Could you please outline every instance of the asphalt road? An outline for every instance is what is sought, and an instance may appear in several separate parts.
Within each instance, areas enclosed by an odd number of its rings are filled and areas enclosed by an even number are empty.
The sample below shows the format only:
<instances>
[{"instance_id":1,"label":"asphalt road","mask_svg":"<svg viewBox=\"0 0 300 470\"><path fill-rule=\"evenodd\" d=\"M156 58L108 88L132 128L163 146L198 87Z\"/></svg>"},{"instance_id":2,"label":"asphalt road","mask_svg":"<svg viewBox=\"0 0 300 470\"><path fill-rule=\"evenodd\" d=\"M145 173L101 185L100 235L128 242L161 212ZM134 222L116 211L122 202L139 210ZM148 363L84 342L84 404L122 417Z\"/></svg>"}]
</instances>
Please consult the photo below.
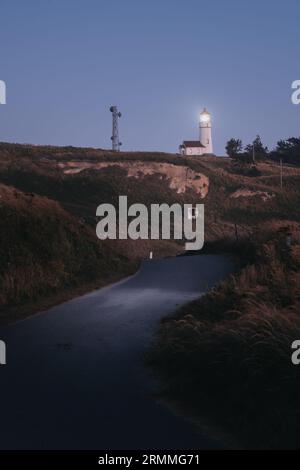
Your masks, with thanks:
<instances>
[{"instance_id":1,"label":"asphalt road","mask_svg":"<svg viewBox=\"0 0 300 470\"><path fill-rule=\"evenodd\" d=\"M232 271L232 263L228 258L215 255L200 255L174 258L144 262L139 272L131 278L67 302L13 325L0 329L0 339L5 340L7 347L7 365L0 365L1 414L0 449L144 449L205 449L222 447L221 443L196 431L191 424L176 416L155 398L156 382L143 363L143 354L150 346L161 318L171 313L179 306L198 296Z\"/></svg>"}]
</instances>

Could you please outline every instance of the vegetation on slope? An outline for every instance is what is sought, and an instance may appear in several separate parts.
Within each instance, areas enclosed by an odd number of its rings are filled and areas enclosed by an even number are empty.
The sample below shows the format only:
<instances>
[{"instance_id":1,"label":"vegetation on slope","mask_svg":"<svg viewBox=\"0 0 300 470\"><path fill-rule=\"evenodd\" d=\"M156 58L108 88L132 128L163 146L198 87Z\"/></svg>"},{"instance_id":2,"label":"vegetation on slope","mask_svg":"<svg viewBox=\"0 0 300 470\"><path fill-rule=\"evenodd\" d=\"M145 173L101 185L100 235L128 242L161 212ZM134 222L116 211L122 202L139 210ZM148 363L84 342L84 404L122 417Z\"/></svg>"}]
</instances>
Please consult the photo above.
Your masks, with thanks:
<instances>
[{"instance_id":1,"label":"vegetation on slope","mask_svg":"<svg viewBox=\"0 0 300 470\"><path fill-rule=\"evenodd\" d=\"M157 342L149 358L151 364L163 378L164 394L184 407L192 417L206 418L233 434L243 446L250 448L300 448L300 413L298 399L300 388L300 369L291 362L293 340L300 339L300 224L291 224L292 246L286 244L286 231L282 229L278 231L273 223L254 239L239 242L235 249L242 254L247 263L243 269L210 293L186 306L172 318L167 318L162 324Z\"/></svg>"},{"instance_id":2,"label":"vegetation on slope","mask_svg":"<svg viewBox=\"0 0 300 470\"><path fill-rule=\"evenodd\" d=\"M13 311L13 307L21 307L27 303L33 303L44 297L50 297L57 293L75 288L85 287L93 282L97 281L96 285L100 285L129 274L135 267L127 258L97 240L93 232L61 208L57 202L32 194L26 194L11 187L0 185L0 231L1 235L0 252L0 320L14 319L17 314L17 310Z\"/></svg>"},{"instance_id":3,"label":"vegetation on slope","mask_svg":"<svg viewBox=\"0 0 300 470\"><path fill-rule=\"evenodd\" d=\"M284 167L283 189L280 188L280 169L277 163L259 162L256 167L259 174L255 176L244 175L245 167L239 168L233 160L211 157L185 158L174 155L142 153L114 153L110 151L91 149L76 149L70 148L22 146L10 144L0 144L0 182L13 186L25 192L32 192L56 200L69 212L75 216L84 219L94 230L96 222L95 214L97 206L102 203L110 202L117 205L119 194L127 195L129 204L137 202L146 204L166 202L170 204L174 202L205 203L206 229L206 240L234 239L237 227L240 235L255 229L255 224L275 218L290 220L299 220L299 192L297 183L300 179L300 168ZM208 196L202 201L192 190L179 194L162 181L158 175L143 175L139 178L128 177L126 171L117 164L127 158L134 165L136 161L151 161L184 165L207 176L210 182ZM76 162L81 160L98 162L105 160L115 161L116 166L95 170L89 169L76 174L65 174L58 164L63 161ZM252 190L253 197L234 197L234 193L243 189ZM264 191L271 196L262 202L261 196Z\"/></svg>"},{"instance_id":4,"label":"vegetation on slope","mask_svg":"<svg viewBox=\"0 0 300 470\"><path fill-rule=\"evenodd\" d=\"M277 163L261 161L255 167L241 165L233 160L210 157L186 158L166 154L122 153L116 154L103 150L23 146L0 144L1 219L0 272L1 314L3 318L13 305L19 313L23 305L90 282L100 285L116 276L125 275L153 249L156 255L176 254L180 249L173 241L117 241L102 243L95 238L96 207L103 202L117 204L119 195L127 195L129 203L205 203L205 236L207 248L235 251L243 263L243 269L213 292L183 309L175 318L168 319L163 323L157 347L152 356L152 362L163 377L169 394L191 409L194 416L207 416L239 436L248 447L300 446L297 398L300 386L298 370L291 362L291 342L300 336L299 307L299 276L300 168L284 166L283 188L280 187L280 169ZM203 200L190 188L180 195L170 187L166 178L158 174L130 177L118 162L125 158L134 165L136 161L159 162L185 165L209 178L209 195ZM77 174L65 174L58 163L81 160L98 161L110 160L117 164L108 168L84 170ZM284 233L278 229L288 225L293 233L293 245L287 249Z\"/></svg>"}]
</instances>

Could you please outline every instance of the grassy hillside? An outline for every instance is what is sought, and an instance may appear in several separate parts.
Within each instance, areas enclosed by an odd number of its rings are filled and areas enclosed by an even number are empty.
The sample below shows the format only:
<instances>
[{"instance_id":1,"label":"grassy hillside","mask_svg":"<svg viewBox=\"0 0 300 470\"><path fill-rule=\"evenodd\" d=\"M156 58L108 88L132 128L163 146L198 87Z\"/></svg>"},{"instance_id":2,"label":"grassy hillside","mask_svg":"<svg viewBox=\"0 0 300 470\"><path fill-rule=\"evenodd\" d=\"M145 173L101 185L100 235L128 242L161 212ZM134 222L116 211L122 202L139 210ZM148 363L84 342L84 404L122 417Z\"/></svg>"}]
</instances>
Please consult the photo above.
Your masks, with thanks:
<instances>
[{"instance_id":1,"label":"grassy hillside","mask_svg":"<svg viewBox=\"0 0 300 470\"><path fill-rule=\"evenodd\" d=\"M259 163L254 174L247 168L240 167L228 158L205 157L197 158L185 158L171 154L153 153L114 153L110 151L91 149L81 149L69 147L43 147L8 144L0 144L0 182L13 186L25 192L31 192L56 200L69 212L77 217L81 217L94 228L96 221L95 214L97 206L104 201L116 203L120 194L128 196L129 203L142 202L146 204L168 202L205 202L206 224L206 240L233 239L236 235L236 230L240 236L256 229L257 223L263 224L273 219L282 220L299 221L300 190L299 192L300 168L284 167L283 189L280 188L280 168L275 162ZM168 185L167 177L158 174L142 174L137 178L129 177L127 170L122 167L123 162L129 162L132 167L142 163L153 164L159 163L183 167L209 177L209 189L207 197L202 201L196 193L187 177L187 191L179 193ZM89 163L95 167L83 168L77 173L68 173L68 164L77 165ZM115 164L104 168L96 168L102 161Z\"/></svg>"},{"instance_id":2,"label":"grassy hillside","mask_svg":"<svg viewBox=\"0 0 300 470\"><path fill-rule=\"evenodd\" d=\"M300 338L299 303L300 229L300 169L290 166L283 167L283 188L280 187L280 168L275 162L260 162L254 167L242 166L229 159L212 157L190 158L158 153L115 153L105 150L25 146L0 143L0 216L1 233L0 256L0 319L7 321L34 310L33 305L61 300L62 296L107 283L136 269L138 261L154 252L155 256L174 255L184 248L173 241L114 241L103 243L96 239L96 207L105 202L117 204L119 195L127 195L130 203L205 203L205 250L233 251L240 261L241 270L208 295L194 302L163 323L151 361L163 379L167 395L195 418L205 416L240 438L246 447L300 447L299 434L300 413L296 402L300 389L299 369L291 364L291 341ZM287 234L292 232L292 244L287 246Z\"/></svg>"},{"instance_id":3,"label":"grassy hillside","mask_svg":"<svg viewBox=\"0 0 300 470\"><path fill-rule=\"evenodd\" d=\"M279 166L274 163L259 163L255 170L239 166L229 159L212 157L186 158L172 154L156 153L114 153L106 150L66 147L38 146L1 143L0 148L0 183L17 189L18 197L12 198L2 185L2 236L1 267L5 272L8 261L12 265L27 265L27 259L31 257L41 265L45 263L43 278L44 286L23 286L18 294L6 291L2 305L21 302L39 295L49 295L60 286L76 283L80 279L92 280L102 275L93 261L94 251L101 250L103 264L108 263L112 253L132 259L139 260L149 255L149 250L154 250L156 256L178 253L182 248L173 242L118 241L102 246L95 237L96 207L105 201L117 204L119 195L127 195L129 204L137 202L146 203L205 203L205 231L206 245L210 242L224 249L226 245L265 230L266 226L299 222L300 193L299 189L300 169L284 166L284 187L280 188ZM208 194L203 200L194 188L203 178L208 181ZM79 257L86 260L83 268L76 268L75 250L79 250ZM110 269L106 266L102 277L108 278ZM65 223L64 229L56 229L56 219L60 220L59 228ZM60 263L61 256L67 264L66 270ZM37 269L30 279L39 278ZM46 236L40 237L40 230L46 231ZM8 216L12 221L3 225ZM5 276L20 276L16 272ZM73 238L85 240L80 244ZM110 272L119 270L118 264ZM15 215L6 215L10 210ZM11 259L6 259L9 252Z\"/></svg>"},{"instance_id":4,"label":"grassy hillside","mask_svg":"<svg viewBox=\"0 0 300 470\"><path fill-rule=\"evenodd\" d=\"M247 250L252 259L242 270L220 285L216 290L184 307L172 318L168 318L162 323L156 344L149 356L149 362L162 379L164 397L200 423L206 420L213 426L233 435L243 448L300 448L300 413L298 403L300 388L300 369L291 362L292 342L300 337L300 229L294 230L293 244L289 249L280 235L262 236L254 242L248 241L246 246L242 243L238 248L242 251ZM252 251L248 248L252 242Z\"/></svg>"},{"instance_id":5,"label":"grassy hillside","mask_svg":"<svg viewBox=\"0 0 300 470\"><path fill-rule=\"evenodd\" d=\"M112 250L109 246L99 242L90 228L78 223L76 219L65 211L56 201L30 193L24 193L14 188L0 184L0 231L1 235L0 252L0 322L5 322L13 320L23 315L26 311L34 310L34 303L40 306L41 299L47 299L51 302L54 296L62 292L67 296L83 290L104 284L128 274L136 268L135 264L129 261L124 255Z\"/></svg>"}]
</instances>

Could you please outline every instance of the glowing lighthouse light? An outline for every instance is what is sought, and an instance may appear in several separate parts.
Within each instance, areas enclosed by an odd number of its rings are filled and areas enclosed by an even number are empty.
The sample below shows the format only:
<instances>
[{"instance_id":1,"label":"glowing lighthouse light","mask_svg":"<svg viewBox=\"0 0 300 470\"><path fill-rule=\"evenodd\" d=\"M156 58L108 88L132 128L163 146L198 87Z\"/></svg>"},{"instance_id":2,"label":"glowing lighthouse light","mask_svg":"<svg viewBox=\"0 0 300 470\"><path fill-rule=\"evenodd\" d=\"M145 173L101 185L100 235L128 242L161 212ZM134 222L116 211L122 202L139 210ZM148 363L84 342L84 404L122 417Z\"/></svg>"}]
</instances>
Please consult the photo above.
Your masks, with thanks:
<instances>
[{"instance_id":1,"label":"glowing lighthouse light","mask_svg":"<svg viewBox=\"0 0 300 470\"><path fill-rule=\"evenodd\" d=\"M200 117L200 122L202 123L206 123L210 122L211 118L210 119L210 114L205 107L204 110L201 112Z\"/></svg>"}]
</instances>

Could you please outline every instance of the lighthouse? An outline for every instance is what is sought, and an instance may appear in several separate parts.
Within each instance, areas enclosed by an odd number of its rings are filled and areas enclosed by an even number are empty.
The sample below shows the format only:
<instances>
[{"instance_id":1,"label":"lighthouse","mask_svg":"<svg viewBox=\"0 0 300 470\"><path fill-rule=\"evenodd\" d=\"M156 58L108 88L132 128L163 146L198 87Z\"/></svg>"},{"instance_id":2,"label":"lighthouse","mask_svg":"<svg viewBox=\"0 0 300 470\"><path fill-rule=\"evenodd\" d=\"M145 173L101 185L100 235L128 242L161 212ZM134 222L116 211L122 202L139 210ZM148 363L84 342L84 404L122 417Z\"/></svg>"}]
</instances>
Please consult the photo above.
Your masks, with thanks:
<instances>
[{"instance_id":1,"label":"lighthouse","mask_svg":"<svg viewBox=\"0 0 300 470\"><path fill-rule=\"evenodd\" d=\"M211 116L205 107L200 114L199 131L199 141L184 141L179 147L179 151L181 155L188 156L188 155L193 156L204 155L213 153L212 139L211 128Z\"/></svg>"},{"instance_id":2,"label":"lighthouse","mask_svg":"<svg viewBox=\"0 0 300 470\"><path fill-rule=\"evenodd\" d=\"M212 154L213 152L212 140L211 123L211 116L209 112L208 112L206 108L204 108L202 112L200 114L200 141L205 147L205 153L207 153Z\"/></svg>"}]
</instances>

